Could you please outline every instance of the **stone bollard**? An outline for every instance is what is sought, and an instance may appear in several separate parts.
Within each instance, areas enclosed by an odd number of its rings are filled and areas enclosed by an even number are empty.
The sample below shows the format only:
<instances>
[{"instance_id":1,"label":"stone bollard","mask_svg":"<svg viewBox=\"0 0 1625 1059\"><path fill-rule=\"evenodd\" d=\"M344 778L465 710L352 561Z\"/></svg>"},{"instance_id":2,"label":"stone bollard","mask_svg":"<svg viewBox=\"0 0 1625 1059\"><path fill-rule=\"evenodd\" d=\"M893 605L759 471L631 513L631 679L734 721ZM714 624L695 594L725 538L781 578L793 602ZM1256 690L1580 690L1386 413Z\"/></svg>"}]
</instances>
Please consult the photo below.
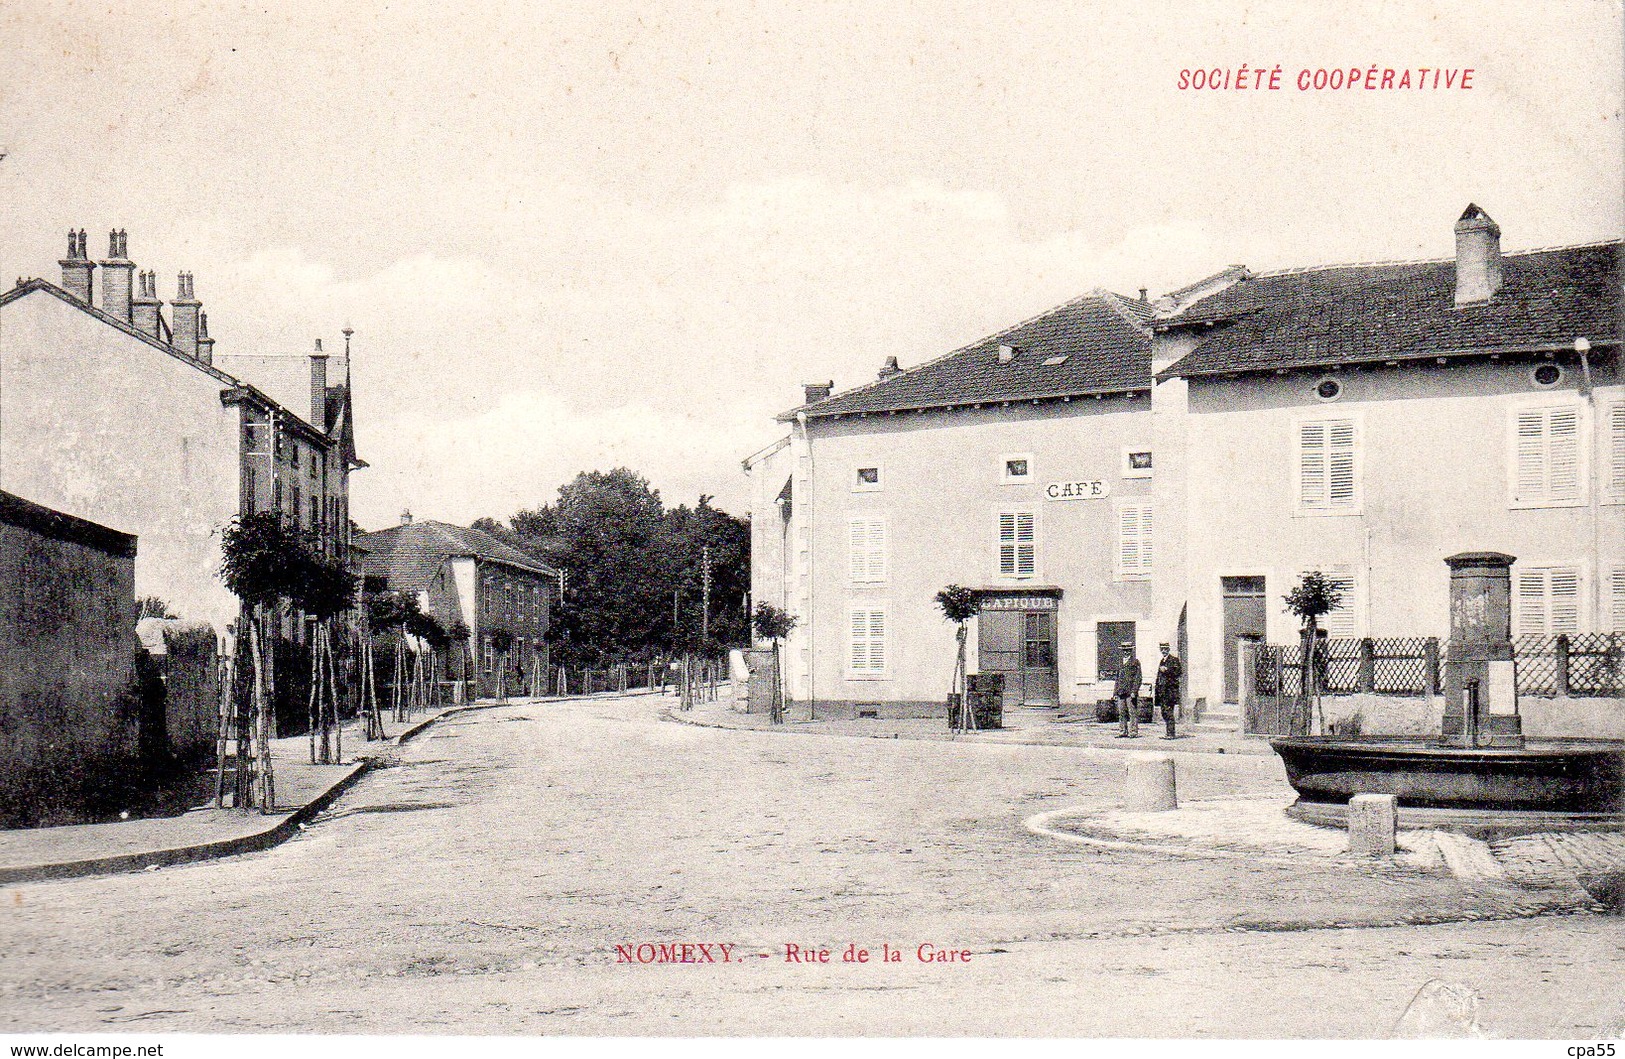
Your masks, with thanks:
<instances>
[{"instance_id":1,"label":"stone bollard","mask_svg":"<svg viewBox=\"0 0 1625 1059\"><path fill-rule=\"evenodd\" d=\"M1353 796L1349 804L1348 817L1349 852L1354 855L1378 857L1394 856L1396 850L1397 796L1382 794L1358 794Z\"/></svg>"},{"instance_id":2,"label":"stone bollard","mask_svg":"<svg viewBox=\"0 0 1625 1059\"><path fill-rule=\"evenodd\" d=\"M1152 812L1177 809L1175 766L1173 756L1166 754L1133 754L1127 759L1124 795L1124 810L1131 812Z\"/></svg>"}]
</instances>

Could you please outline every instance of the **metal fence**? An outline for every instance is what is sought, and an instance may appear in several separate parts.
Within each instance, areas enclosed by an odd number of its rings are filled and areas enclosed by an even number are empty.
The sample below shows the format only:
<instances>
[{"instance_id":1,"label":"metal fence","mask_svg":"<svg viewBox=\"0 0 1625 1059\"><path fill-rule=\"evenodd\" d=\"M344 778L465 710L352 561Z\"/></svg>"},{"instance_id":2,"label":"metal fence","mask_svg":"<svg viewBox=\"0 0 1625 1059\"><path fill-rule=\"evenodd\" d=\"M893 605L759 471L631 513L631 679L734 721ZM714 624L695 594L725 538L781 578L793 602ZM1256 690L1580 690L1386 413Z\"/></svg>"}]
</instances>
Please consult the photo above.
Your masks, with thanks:
<instances>
[{"instance_id":1,"label":"metal fence","mask_svg":"<svg viewBox=\"0 0 1625 1059\"><path fill-rule=\"evenodd\" d=\"M1318 641L1313 662L1314 682L1323 694L1371 693L1400 696L1438 694L1442 691L1448 643L1432 637L1402 637L1394 638L1328 639ZM1536 697L1625 697L1625 633L1597 633L1568 636L1520 636L1513 640L1519 694ZM1256 653L1253 687L1255 694L1270 696L1303 695L1302 644L1273 645L1261 643Z\"/></svg>"}]
</instances>

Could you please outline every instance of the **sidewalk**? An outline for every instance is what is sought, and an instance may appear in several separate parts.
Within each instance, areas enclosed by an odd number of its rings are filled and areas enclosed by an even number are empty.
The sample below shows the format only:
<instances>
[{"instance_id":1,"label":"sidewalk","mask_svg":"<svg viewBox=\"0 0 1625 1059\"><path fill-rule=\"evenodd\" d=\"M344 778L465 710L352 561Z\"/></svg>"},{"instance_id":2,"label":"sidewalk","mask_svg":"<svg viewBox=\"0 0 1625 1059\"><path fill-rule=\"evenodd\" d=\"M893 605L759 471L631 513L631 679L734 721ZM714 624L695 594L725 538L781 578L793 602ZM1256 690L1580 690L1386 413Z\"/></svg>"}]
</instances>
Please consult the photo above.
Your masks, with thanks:
<instances>
[{"instance_id":1,"label":"sidewalk","mask_svg":"<svg viewBox=\"0 0 1625 1059\"><path fill-rule=\"evenodd\" d=\"M1177 740L1163 739L1163 725L1142 723L1138 739L1118 739L1116 723L1097 723L1092 716L1070 715L1050 710L1018 710L1006 712L1002 729L955 734L948 729L946 716L934 718L809 720L803 715L806 707L796 707L783 725L773 726L765 714L745 714L731 709L729 701L696 704L690 711L668 710L669 717L677 722L720 728L891 739L954 740L1000 744L1089 747L1120 751L1228 754L1269 756L1273 754L1267 739L1195 726L1181 726Z\"/></svg>"},{"instance_id":2,"label":"sidewalk","mask_svg":"<svg viewBox=\"0 0 1625 1059\"><path fill-rule=\"evenodd\" d=\"M385 721L386 741L366 742L356 721L345 727L342 734L343 764L310 765L308 735L273 740L272 751L277 800L276 813L213 808L212 801L178 816L147 818L116 822L0 831L0 884L153 868L270 848L296 833L301 823L321 811L367 771L375 757L410 740L442 716L501 705L522 705L538 700L514 698L503 704L490 700L418 713L408 722Z\"/></svg>"}]
</instances>

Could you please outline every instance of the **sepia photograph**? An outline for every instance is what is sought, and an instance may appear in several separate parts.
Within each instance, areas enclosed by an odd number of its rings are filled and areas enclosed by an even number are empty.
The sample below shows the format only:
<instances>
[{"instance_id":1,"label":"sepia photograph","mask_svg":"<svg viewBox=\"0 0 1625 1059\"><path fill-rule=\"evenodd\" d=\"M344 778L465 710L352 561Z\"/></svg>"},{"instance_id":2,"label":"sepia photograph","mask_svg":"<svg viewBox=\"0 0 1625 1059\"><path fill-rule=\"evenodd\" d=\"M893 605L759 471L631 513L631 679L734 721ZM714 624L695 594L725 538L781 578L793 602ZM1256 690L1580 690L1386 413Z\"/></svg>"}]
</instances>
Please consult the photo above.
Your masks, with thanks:
<instances>
[{"instance_id":1,"label":"sepia photograph","mask_svg":"<svg viewBox=\"0 0 1625 1059\"><path fill-rule=\"evenodd\" d=\"M1543 1042L1527 1054L1606 1059L1625 1038L1625 15L1619 0L1196 0L563 2L0 0L0 1042L12 1057L476 1051L742 1044L1089 1041L1109 1054L1381 1040L1460 1055L1496 1042Z\"/></svg>"}]
</instances>

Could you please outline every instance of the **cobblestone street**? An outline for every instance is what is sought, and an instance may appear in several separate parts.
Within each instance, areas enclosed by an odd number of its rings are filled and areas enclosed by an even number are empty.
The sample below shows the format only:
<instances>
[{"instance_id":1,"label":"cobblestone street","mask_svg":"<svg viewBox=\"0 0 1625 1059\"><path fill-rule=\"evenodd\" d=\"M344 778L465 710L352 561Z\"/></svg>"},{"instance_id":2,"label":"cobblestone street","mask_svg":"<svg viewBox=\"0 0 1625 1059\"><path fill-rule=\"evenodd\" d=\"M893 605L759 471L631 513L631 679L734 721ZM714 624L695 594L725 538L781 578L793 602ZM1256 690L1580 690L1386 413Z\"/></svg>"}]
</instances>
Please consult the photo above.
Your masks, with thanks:
<instances>
[{"instance_id":1,"label":"cobblestone street","mask_svg":"<svg viewBox=\"0 0 1625 1059\"><path fill-rule=\"evenodd\" d=\"M1149 848L1074 845L1028 831L1023 821L1048 809L1110 809L1118 799L1123 756L1118 751L727 731L661 722L665 698L523 704L445 719L353 788L294 840L266 852L136 874L17 885L2 890L6 943L0 955L0 1030L698 1034L741 1033L1057 1034L1093 1036L1384 1036L1429 979L1464 983L1479 994L1484 1030L1496 1036L1587 1037L1625 1033L1625 918L1593 914L1569 890L1332 857L1174 857ZM1275 757L1187 754L1178 761L1182 798L1268 798L1285 790ZM617 948L648 942L728 944L730 963L679 965L617 963ZM847 944L902 950L901 963L841 964ZM786 963L785 944L832 950L828 966ZM969 962L920 963L920 945L970 953Z\"/></svg>"}]
</instances>

